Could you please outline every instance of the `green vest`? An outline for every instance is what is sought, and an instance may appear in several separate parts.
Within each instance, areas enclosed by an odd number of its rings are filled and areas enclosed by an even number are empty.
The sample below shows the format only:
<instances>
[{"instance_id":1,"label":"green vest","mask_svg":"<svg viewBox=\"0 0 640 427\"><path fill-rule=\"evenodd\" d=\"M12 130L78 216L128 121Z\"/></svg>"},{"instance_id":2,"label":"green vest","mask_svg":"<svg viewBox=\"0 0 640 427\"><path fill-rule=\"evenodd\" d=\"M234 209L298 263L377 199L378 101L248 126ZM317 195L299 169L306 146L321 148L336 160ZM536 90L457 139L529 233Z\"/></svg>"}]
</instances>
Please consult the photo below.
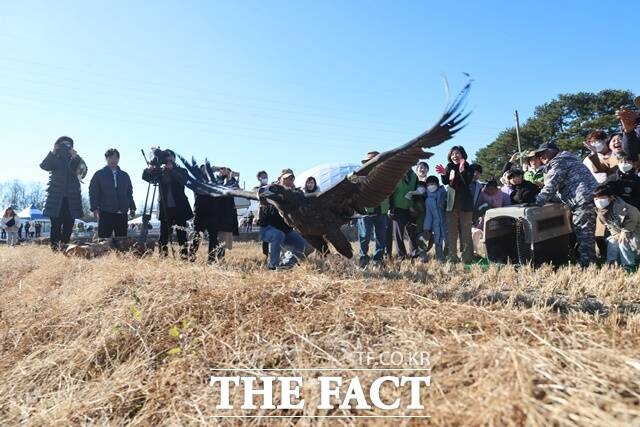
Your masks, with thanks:
<instances>
[{"instance_id":1,"label":"green vest","mask_svg":"<svg viewBox=\"0 0 640 427\"><path fill-rule=\"evenodd\" d=\"M413 200L410 200L404 197L408 192L416 190L417 184L417 176L411 169L409 180L405 180L405 176L401 179L391 196L391 204L393 208L396 208L408 210L413 207Z\"/></svg>"}]
</instances>

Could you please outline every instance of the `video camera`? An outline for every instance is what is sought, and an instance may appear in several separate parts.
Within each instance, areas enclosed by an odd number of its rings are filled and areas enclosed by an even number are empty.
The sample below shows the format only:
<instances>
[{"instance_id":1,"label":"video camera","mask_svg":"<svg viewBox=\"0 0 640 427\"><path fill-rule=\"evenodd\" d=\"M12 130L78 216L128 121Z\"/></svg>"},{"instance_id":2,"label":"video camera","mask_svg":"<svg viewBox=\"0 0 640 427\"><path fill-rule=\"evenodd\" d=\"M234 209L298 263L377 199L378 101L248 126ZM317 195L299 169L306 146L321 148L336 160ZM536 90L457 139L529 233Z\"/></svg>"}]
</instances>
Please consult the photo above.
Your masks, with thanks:
<instances>
[{"instance_id":1,"label":"video camera","mask_svg":"<svg viewBox=\"0 0 640 427\"><path fill-rule=\"evenodd\" d=\"M68 141L63 141L59 143L58 153L59 152L63 157L69 155L69 152L72 147L71 143Z\"/></svg>"},{"instance_id":2,"label":"video camera","mask_svg":"<svg viewBox=\"0 0 640 427\"><path fill-rule=\"evenodd\" d=\"M56 151L59 155L63 157L67 157L69 156L69 152L73 147L73 141L68 137L63 136L59 138L56 142Z\"/></svg>"},{"instance_id":3,"label":"video camera","mask_svg":"<svg viewBox=\"0 0 640 427\"><path fill-rule=\"evenodd\" d=\"M161 167L161 165L165 164L167 160L170 156L175 158L175 153L171 150L167 149L163 150L158 147L153 147L151 153L152 157L150 161L148 162L149 166L157 168Z\"/></svg>"}]
</instances>

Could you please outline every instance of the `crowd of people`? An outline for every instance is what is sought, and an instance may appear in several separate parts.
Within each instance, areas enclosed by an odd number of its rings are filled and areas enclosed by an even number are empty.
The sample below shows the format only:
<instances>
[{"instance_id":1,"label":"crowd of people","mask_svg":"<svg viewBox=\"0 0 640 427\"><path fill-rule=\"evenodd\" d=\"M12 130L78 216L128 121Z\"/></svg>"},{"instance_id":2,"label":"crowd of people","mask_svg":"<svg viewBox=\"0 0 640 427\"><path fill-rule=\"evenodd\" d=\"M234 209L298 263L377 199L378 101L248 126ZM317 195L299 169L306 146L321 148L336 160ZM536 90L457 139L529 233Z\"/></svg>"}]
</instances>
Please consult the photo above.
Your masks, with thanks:
<instances>
[{"instance_id":1,"label":"crowd of people","mask_svg":"<svg viewBox=\"0 0 640 427\"><path fill-rule=\"evenodd\" d=\"M435 175L429 175L430 167L424 160L408 170L391 195L379 205L370 207L356 221L359 243L359 266L366 269L369 264L380 264L390 258L427 260L430 256L439 261L471 263L482 254L482 240L484 217L487 210L514 205L540 206L550 202L561 203L570 210L581 266L599 260L635 268L640 250L640 122L638 112L622 108L617 113L623 132L609 135L604 130L594 130L588 134L584 143L590 154L582 160L574 153L561 150L554 141L543 142L534 150L513 154L504 166L501 176L482 181L483 167L470 162L463 146L451 146L447 156L447 164L435 166ZM196 194L193 211L185 192L189 172L176 164L176 154L164 149L162 158L150 163L141 178L159 188L160 254L167 256L174 231L182 258L194 261L204 236L208 236L208 263L218 262L233 246L233 236L240 234L234 198ZM55 250L68 243L75 219L82 216L80 180L87 167L75 150L73 139L61 136L39 166L50 174L43 214L51 219L50 246ZM131 179L119 166L120 154L115 148L105 152L106 166L94 173L89 186L89 198L91 210L98 222L98 238L127 236L127 219L136 212ZM290 227L272 204L261 201L255 220L269 269L288 269L313 250L297 230ZM275 182L288 190L309 194L321 191L314 177L309 177L301 188L297 187L292 169L284 169L272 183L266 171L257 172L256 192ZM200 171L208 183L238 189L238 174L227 167L203 167ZM13 209L7 208L2 218L1 227L12 245L23 225ZM255 215L251 212L243 226L246 231L252 231ZM363 165L380 154L372 150L362 160ZM187 222L192 219L195 235L189 240ZM373 253L368 249L373 239Z\"/></svg>"},{"instance_id":2,"label":"crowd of people","mask_svg":"<svg viewBox=\"0 0 640 427\"><path fill-rule=\"evenodd\" d=\"M482 253L482 240L484 217L487 210L512 205L541 206L550 202L561 203L571 211L572 224L578 248L578 262L584 267L596 261L620 264L626 268L634 269L638 260L640 229L639 217L640 197L640 120L637 112L623 108L615 112L621 123L622 132L609 135L600 129L589 133L584 144L590 153L583 161L574 153L560 150L554 141L542 142L537 149L521 153L514 153L504 166L502 175L483 182L479 180L483 172L482 165L467 162L467 153L462 146L452 146L447 156L448 164L435 166L436 175L429 175L429 165L421 161L415 168L416 172L410 169L390 197L378 206L367 210L367 214L358 220L360 247L360 265L363 269L371 262L378 264L393 256L391 242L396 241L397 257L426 259L428 250L433 246L436 260L471 263ZM375 248L371 257L368 250L371 240L375 240ZM371 152L363 160L364 164L379 153ZM409 252L404 247L405 236L409 243Z\"/></svg>"}]
</instances>

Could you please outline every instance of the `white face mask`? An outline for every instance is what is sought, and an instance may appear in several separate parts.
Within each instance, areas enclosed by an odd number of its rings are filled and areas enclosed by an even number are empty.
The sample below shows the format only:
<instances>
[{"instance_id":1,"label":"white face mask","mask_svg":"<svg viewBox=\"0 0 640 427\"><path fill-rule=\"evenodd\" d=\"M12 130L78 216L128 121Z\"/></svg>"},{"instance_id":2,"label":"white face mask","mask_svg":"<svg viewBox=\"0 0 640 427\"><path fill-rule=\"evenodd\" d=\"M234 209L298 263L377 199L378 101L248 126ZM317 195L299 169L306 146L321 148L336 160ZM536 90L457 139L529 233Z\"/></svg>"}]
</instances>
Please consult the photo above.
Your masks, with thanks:
<instances>
[{"instance_id":1,"label":"white face mask","mask_svg":"<svg viewBox=\"0 0 640 427\"><path fill-rule=\"evenodd\" d=\"M602 140L598 140L594 143L594 147L598 153L600 153L606 150L607 146L606 142Z\"/></svg>"},{"instance_id":2,"label":"white face mask","mask_svg":"<svg viewBox=\"0 0 640 427\"><path fill-rule=\"evenodd\" d=\"M630 171L633 167L633 165L629 163L620 163L619 165L618 163L618 168L624 173L626 173Z\"/></svg>"},{"instance_id":3,"label":"white face mask","mask_svg":"<svg viewBox=\"0 0 640 427\"><path fill-rule=\"evenodd\" d=\"M596 198L595 197L594 202L597 208L602 209L604 209L608 207L610 203L610 200L607 198Z\"/></svg>"},{"instance_id":4,"label":"white face mask","mask_svg":"<svg viewBox=\"0 0 640 427\"><path fill-rule=\"evenodd\" d=\"M437 191L438 187L437 185L428 185L427 188L428 191L432 193L436 191Z\"/></svg>"},{"instance_id":5,"label":"white face mask","mask_svg":"<svg viewBox=\"0 0 640 427\"><path fill-rule=\"evenodd\" d=\"M262 185L267 185L268 183L268 178L262 178L261 177L260 182Z\"/></svg>"},{"instance_id":6,"label":"white face mask","mask_svg":"<svg viewBox=\"0 0 640 427\"><path fill-rule=\"evenodd\" d=\"M422 195L425 194L426 190L425 187L421 186L418 186L416 189L416 191L417 193Z\"/></svg>"}]
</instances>

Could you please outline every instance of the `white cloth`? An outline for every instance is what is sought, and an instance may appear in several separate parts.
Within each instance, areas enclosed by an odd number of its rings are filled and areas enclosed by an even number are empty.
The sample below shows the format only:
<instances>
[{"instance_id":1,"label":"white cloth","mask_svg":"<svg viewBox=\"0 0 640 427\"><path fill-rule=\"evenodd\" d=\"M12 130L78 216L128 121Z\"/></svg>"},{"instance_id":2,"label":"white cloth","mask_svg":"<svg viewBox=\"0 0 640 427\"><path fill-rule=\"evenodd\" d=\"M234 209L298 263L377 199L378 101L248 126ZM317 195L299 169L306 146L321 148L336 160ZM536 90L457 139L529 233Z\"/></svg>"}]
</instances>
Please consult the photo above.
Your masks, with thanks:
<instances>
[{"instance_id":1,"label":"white cloth","mask_svg":"<svg viewBox=\"0 0 640 427\"><path fill-rule=\"evenodd\" d=\"M20 225L20 219L17 215L13 217L3 217L0 221L0 226L8 232L6 233L13 232L18 232ZM12 218L15 220L15 224L11 227L9 227L6 225Z\"/></svg>"}]
</instances>

